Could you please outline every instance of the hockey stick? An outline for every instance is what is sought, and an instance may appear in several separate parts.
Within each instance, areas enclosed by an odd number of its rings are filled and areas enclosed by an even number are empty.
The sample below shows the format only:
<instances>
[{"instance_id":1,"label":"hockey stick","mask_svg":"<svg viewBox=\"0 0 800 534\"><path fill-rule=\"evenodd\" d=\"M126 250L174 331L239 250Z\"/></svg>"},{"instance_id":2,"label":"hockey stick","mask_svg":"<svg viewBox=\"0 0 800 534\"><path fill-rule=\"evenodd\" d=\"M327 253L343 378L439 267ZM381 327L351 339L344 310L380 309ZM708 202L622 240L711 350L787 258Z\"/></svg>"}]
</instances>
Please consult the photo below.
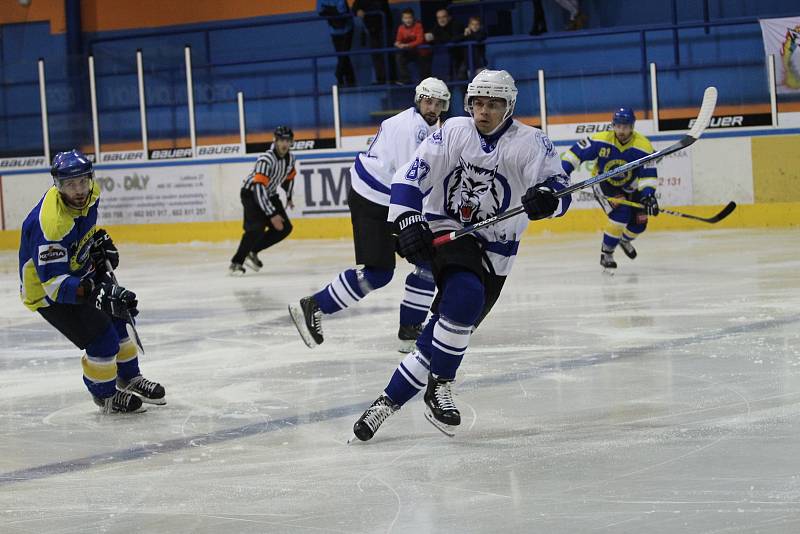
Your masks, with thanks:
<instances>
[{"instance_id":1,"label":"hockey stick","mask_svg":"<svg viewBox=\"0 0 800 534\"><path fill-rule=\"evenodd\" d=\"M708 125L713 114L717 98L717 91L715 87L711 86L706 88L701 106L693 127L687 134L674 144L636 160L568 187L555 193L556 199L565 196L573 192L607 180L612 177L642 166L650 161L662 158L668 155L688 147L698 140ZM523 205L512 209L461 229L438 237L433 240L433 246L438 247L465 235L471 234L481 229L525 212Z\"/></svg>"},{"instance_id":2,"label":"hockey stick","mask_svg":"<svg viewBox=\"0 0 800 534\"><path fill-rule=\"evenodd\" d=\"M126 307L124 321L129 325L134 337L137 346L141 354L144 355L145 353L141 340L135 327L135 324L133 318ZM103 253L104 261L109 276L113 284L118 286L119 285L110 261L106 256L104 250Z\"/></svg>"},{"instance_id":3,"label":"hockey stick","mask_svg":"<svg viewBox=\"0 0 800 534\"><path fill-rule=\"evenodd\" d=\"M664 213L670 215L696 220L712 224L717 223L724 219L734 211L737 206L735 202L731 201L718 213L712 217L706 218L684 213L661 208L659 208L659 213ZM621 199L613 197L604 197L609 201L618 204L625 205L637 208L645 208L642 204L625 199Z\"/></svg>"}]
</instances>

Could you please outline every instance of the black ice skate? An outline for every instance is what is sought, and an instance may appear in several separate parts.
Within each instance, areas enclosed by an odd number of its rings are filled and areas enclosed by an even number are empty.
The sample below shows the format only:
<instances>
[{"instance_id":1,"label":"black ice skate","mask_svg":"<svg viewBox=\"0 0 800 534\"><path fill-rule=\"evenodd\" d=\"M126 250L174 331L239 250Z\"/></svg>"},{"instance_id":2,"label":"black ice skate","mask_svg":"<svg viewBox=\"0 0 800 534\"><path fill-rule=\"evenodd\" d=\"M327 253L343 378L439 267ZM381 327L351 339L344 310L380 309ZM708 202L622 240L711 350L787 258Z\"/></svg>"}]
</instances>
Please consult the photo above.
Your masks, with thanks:
<instances>
[{"instance_id":1,"label":"black ice skate","mask_svg":"<svg viewBox=\"0 0 800 534\"><path fill-rule=\"evenodd\" d=\"M432 373L429 373L427 388L424 397L424 401L426 405L425 416L436 428L449 437L453 437L456 426L460 425L461 420L460 413L453 403L451 386L454 380L448 380L435 377Z\"/></svg>"},{"instance_id":2,"label":"black ice skate","mask_svg":"<svg viewBox=\"0 0 800 534\"><path fill-rule=\"evenodd\" d=\"M117 386L119 390L133 393L140 398L142 402L151 404L162 405L166 405L165 390L161 384L145 379L143 376L139 375L126 382L118 378L117 382Z\"/></svg>"},{"instance_id":3,"label":"black ice skate","mask_svg":"<svg viewBox=\"0 0 800 534\"><path fill-rule=\"evenodd\" d=\"M321 322L322 312L313 296L303 298L299 301L299 305L289 304L288 309L291 317L301 337L308 347L312 348L320 344L324 341Z\"/></svg>"},{"instance_id":4,"label":"black ice skate","mask_svg":"<svg viewBox=\"0 0 800 534\"><path fill-rule=\"evenodd\" d=\"M117 390L113 396L108 398L102 399L97 397L93 397L95 404L100 407L100 411L104 414L121 413L141 413L146 411L141 399L137 396L129 392Z\"/></svg>"},{"instance_id":5,"label":"black ice skate","mask_svg":"<svg viewBox=\"0 0 800 534\"><path fill-rule=\"evenodd\" d=\"M229 267L229 275L234 276L239 276L244 275L246 271L245 270L242 264L235 263L231 263Z\"/></svg>"},{"instance_id":6,"label":"black ice skate","mask_svg":"<svg viewBox=\"0 0 800 534\"><path fill-rule=\"evenodd\" d=\"M353 430L355 437L362 441L366 441L370 440L378 429L388 417L400 409L399 405L393 403L386 395L382 394L370 406L361 416L354 425Z\"/></svg>"},{"instance_id":7,"label":"black ice skate","mask_svg":"<svg viewBox=\"0 0 800 534\"><path fill-rule=\"evenodd\" d=\"M408 353L414 350L417 339L421 333L423 328L423 324L417 324L415 325L400 325L398 333L398 337L400 344L398 351L402 353Z\"/></svg>"},{"instance_id":8,"label":"black ice skate","mask_svg":"<svg viewBox=\"0 0 800 534\"><path fill-rule=\"evenodd\" d=\"M601 252L600 264L606 271L613 272L617 268L617 264L613 257L613 253Z\"/></svg>"},{"instance_id":9,"label":"black ice skate","mask_svg":"<svg viewBox=\"0 0 800 534\"><path fill-rule=\"evenodd\" d=\"M619 244L626 256L632 260L637 257L637 252L633 246L630 240L622 239L619 242Z\"/></svg>"},{"instance_id":10,"label":"black ice skate","mask_svg":"<svg viewBox=\"0 0 800 534\"><path fill-rule=\"evenodd\" d=\"M263 263L260 261L255 252L251 252L247 254L247 255L244 261L244 265L256 272L257 272L263 267Z\"/></svg>"}]
</instances>

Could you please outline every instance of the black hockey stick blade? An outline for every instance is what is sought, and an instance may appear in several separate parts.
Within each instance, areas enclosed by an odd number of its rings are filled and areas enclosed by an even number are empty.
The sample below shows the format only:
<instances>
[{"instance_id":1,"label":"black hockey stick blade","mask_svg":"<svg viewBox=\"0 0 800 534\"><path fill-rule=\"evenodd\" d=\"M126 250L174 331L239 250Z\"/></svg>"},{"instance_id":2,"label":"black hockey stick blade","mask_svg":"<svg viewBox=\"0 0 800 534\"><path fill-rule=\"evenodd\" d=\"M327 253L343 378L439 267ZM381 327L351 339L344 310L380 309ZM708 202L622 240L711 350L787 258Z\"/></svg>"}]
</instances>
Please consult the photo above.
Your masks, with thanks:
<instances>
[{"instance_id":1,"label":"black hockey stick blade","mask_svg":"<svg viewBox=\"0 0 800 534\"><path fill-rule=\"evenodd\" d=\"M707 218L696 216L689 214L664 209L659 211L672 215L713 224L720 222L733 212L737 206L735 202L731 201L717 214L711 217Z\"/></svg>"}]
</instances>

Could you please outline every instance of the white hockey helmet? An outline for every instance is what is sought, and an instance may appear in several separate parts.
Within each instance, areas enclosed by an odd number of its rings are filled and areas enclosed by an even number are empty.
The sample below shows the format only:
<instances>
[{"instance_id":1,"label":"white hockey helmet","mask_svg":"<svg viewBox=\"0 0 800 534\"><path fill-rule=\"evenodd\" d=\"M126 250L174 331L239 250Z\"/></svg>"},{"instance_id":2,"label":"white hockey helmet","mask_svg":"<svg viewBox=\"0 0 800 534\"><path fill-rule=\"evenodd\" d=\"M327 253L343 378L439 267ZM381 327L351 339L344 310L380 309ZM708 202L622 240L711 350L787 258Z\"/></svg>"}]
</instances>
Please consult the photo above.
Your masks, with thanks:
<instances>
[{"instance_id":1,"label":"white hockey helmet","mask_svg":"<svg viewBox=\"0 0 800 534\"><path fill-rule=\"evenodd\" d=\"M471 97L481 96L505 99L507 106L506 111L503 117L502 122L506 120L513 114L518 92L513 78L506 70L491 70L485 69L478 73L468 85L465 97L464 108L471 116L473 115L471 101Z\"/></svg>"},{"instance_id":2,"label":"white hockey helmet","mask_svg":"<svg viewBox=\"0 0 800 534\"><path fill-rule=\"evenodd\" d=\"M414 101L417 105L423 97L435 98L444 101L443 111L447 111L449 109L449 105L451 94L446 84L440 79L433 77L428 77L420 82L415 89L415 97Z\"/></svg>"}]
</instances>

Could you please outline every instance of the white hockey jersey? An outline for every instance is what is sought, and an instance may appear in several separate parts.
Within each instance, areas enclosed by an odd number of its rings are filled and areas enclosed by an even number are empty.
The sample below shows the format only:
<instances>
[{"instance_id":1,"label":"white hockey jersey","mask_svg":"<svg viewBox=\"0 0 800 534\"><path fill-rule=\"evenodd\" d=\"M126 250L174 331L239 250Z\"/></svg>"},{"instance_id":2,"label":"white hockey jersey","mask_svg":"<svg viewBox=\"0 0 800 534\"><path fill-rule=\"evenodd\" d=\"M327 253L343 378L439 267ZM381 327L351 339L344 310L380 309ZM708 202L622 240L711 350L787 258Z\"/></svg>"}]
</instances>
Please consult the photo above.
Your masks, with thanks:
<instances>
[{"instance_id":1,"label":"white hockey jersey","mask_svg":"<svg viewBox=\"0 0 800 534\"><path fill-rule=\"evenodd\" d=\"M423 212L433 232L457 230L521 205L521 197L530 187L543 182L556 191L569 186L569 178L564 174L558 154L549 138L539 129L511 120L500 131L489 138L480 135L470 117L450 118L418 148L412 159L395 173L392 184L389 220L394 221L400 215L409 211ZM485 268L499 275L509 275L522 235L530 222L523 214L483 228L474 235L483 242L486 255ZM571 197L561 197L554 218L567 212Z\"/></svg>"},{"instance_id":2,"label":"white hockey jersey","mask_svg":"<svg viewBox=\"0 0 800 534\"><path fill-rule=\"evenodd\" d=\"M388 207L392 178L397 169L407 163L412 157L419 144L437 129L436 125L430 127L416 109L412 107L383 121L367 152L358 154L351 170L351 187L361 196L380 205Z\"/></svg>"}]
</instances>

